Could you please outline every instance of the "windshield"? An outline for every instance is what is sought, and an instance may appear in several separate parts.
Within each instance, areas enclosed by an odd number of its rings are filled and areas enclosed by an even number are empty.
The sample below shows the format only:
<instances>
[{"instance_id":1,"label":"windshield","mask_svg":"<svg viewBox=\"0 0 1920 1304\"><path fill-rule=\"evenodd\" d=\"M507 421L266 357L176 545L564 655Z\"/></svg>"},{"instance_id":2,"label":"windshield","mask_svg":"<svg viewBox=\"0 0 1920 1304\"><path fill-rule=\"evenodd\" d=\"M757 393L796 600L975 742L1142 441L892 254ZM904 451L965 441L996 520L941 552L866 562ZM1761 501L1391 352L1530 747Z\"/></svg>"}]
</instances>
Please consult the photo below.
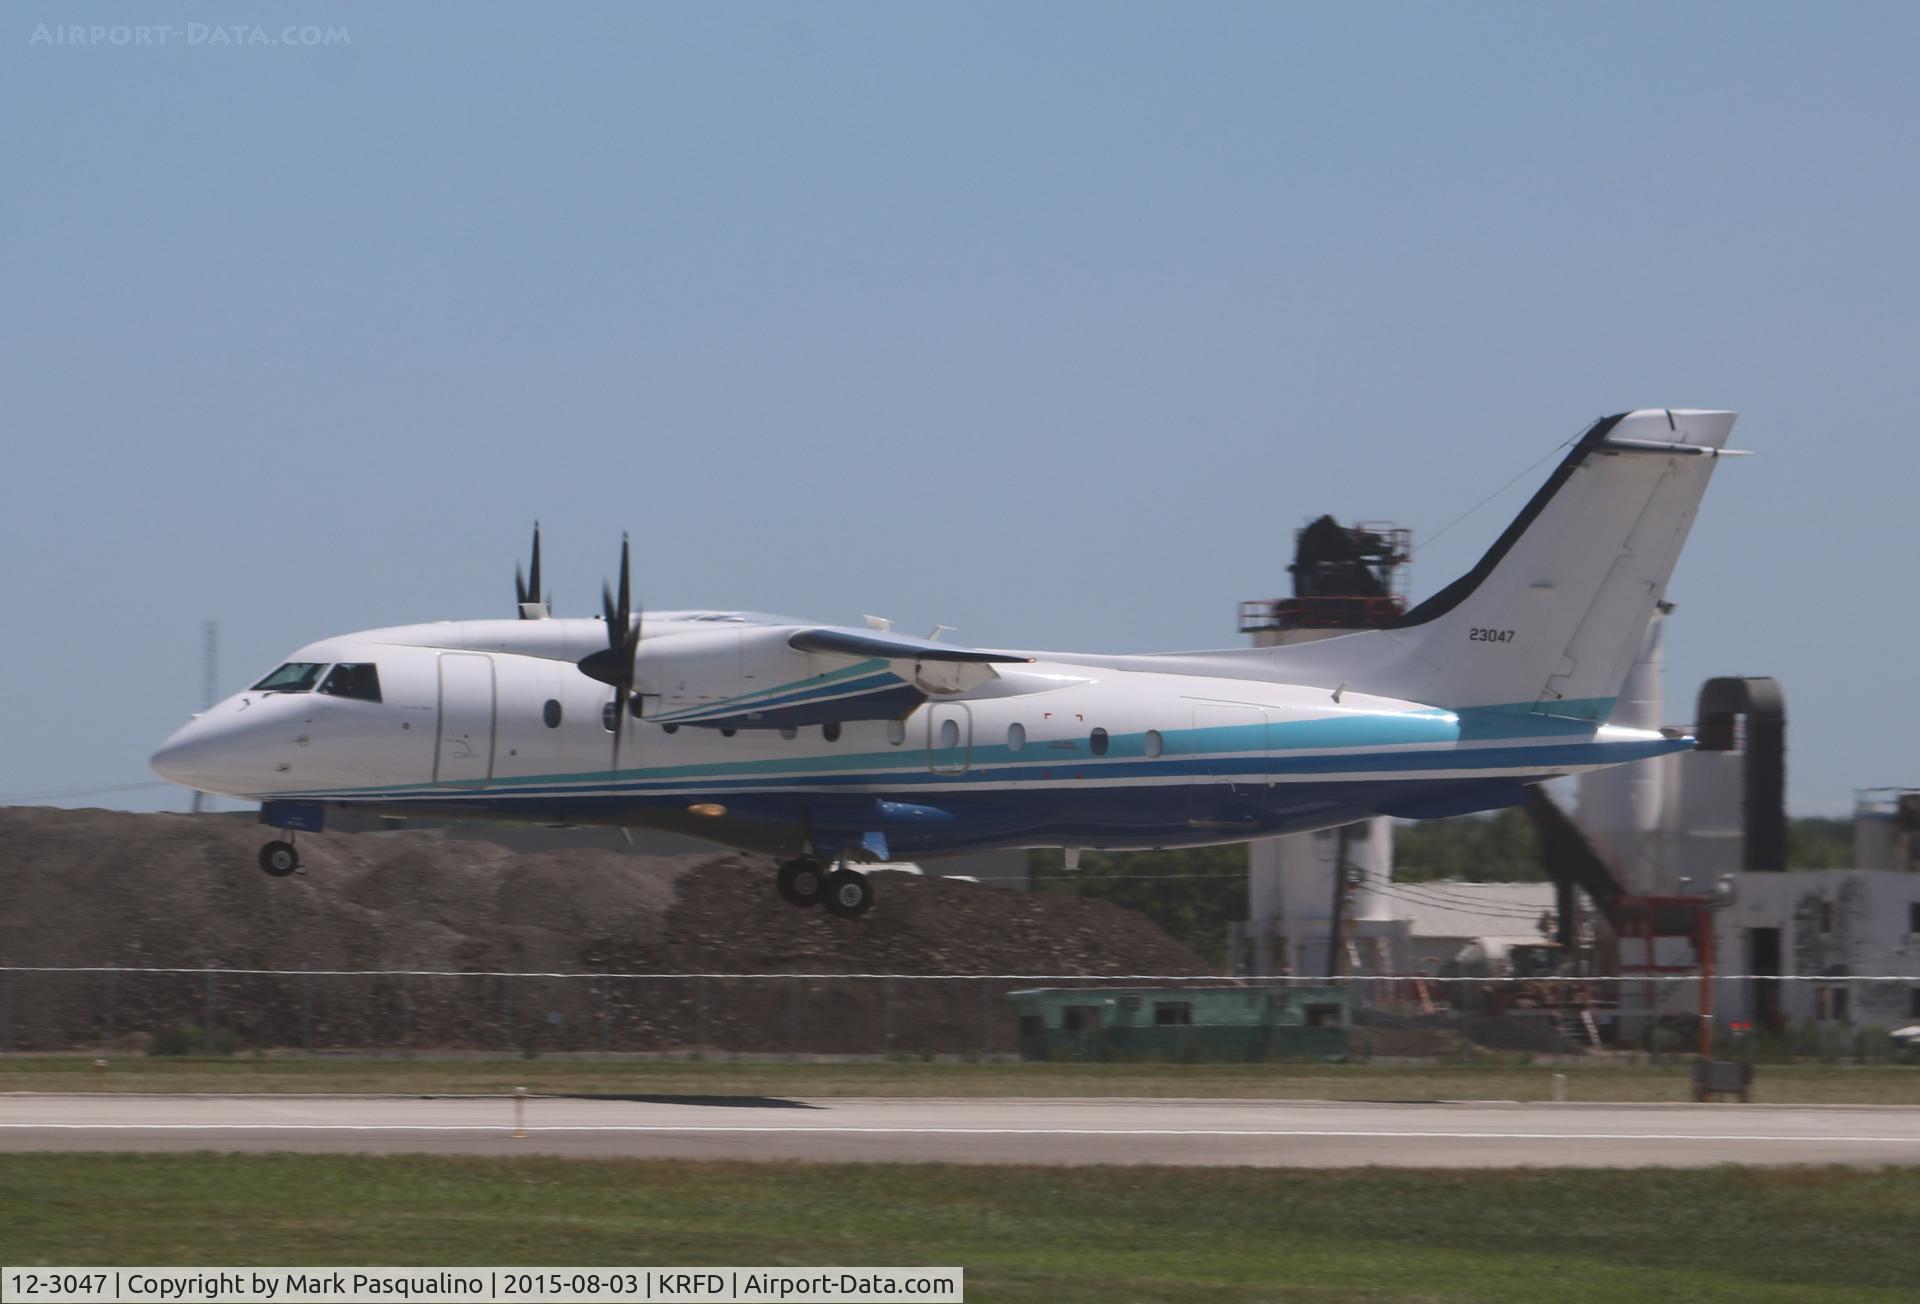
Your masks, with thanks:
<instances>
[{"instance_id":1,"label":"windshield","mask_svg":"<svg viewBox=\"0 0 1920 1304\"><path fill-rule=\"evenodd\" d=\"M335 666L318 690L321 694L373 702L382 701L377 669L373 663L342 663Z\"/></svg>"},{"instance_id":2,"label":"windshield","mask_svg":"<svg viewBox=\"0 0 1920 1304\"><path fill-rule=\"evenodd\" d=\"M251 691L274 692L307 692L312 690L326 667L325 663L286 663L253 686Z\"/></svg>"}]
</instances>

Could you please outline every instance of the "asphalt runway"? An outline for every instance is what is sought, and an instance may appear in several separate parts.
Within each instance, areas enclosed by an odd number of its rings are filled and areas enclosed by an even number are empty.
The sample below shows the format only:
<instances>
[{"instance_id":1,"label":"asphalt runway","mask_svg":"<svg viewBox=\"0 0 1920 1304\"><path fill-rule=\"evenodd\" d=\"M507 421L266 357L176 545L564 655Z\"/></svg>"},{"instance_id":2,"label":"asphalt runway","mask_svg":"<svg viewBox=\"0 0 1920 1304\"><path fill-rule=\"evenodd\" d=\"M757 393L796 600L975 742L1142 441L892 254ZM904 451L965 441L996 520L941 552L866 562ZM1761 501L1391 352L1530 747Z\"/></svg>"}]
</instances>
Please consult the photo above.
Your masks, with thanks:
<instances>
[{"instance_id":1,"label":"asphalt runway","mask_svg":"<svg viewBox=\"0 0 1920 1304\"><path fill-rule=\"evenodd\" d=\"M1486 1102L1344 1103L1202 1099L621 1097L528 1097L524 1103L525 1136L516 1137L512 1097L83 1095L19 1094L0 1095L0 1151L277 1151L835 1161L934 1161L980 1163L1232 1165L1321 1167L1694 1166L1724 1164L1920 1164L1920 1108L1703 1105L1619 1105Z\"/></svg>"}]
</instances>

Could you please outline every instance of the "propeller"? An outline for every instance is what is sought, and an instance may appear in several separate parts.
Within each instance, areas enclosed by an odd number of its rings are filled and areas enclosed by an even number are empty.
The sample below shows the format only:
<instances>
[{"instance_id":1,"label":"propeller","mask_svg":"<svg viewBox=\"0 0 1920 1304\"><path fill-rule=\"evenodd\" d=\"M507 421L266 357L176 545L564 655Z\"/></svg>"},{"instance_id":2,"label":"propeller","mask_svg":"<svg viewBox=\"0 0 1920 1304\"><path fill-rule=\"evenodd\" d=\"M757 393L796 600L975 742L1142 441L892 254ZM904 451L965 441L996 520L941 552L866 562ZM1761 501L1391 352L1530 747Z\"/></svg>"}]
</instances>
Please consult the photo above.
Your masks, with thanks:
<instances>
[{"instance_id":1,"label":"propeller","mask_svg":"<svg viewBox=\"0 0 1920 1304\"><path fill-rule=\"evenodd\" d=\"M582 673L615 689L615 709L613 719L613 767L617 769L624 721L634 700L635 660L641 635L641 615L632 608L630 590L630 545L627 535L623 534L618 597L617 604L612 590L603 584L603 606L608 647L590 654L576 663Z\"/></svg>"},{"instance_id":2,"label":"propeller","mask_svg":"<svg viewBox=\"0 0 1920 1304\"><path fill-rule=\"evenodd\" d=\"M552 604L550 592L543 601L541 596L540 529L537 520L534 525L531 555L530 572L524 575L516 564L516 590L519 615L521 619L540 619L550 614Z\"/></svg>"}]
</instances>

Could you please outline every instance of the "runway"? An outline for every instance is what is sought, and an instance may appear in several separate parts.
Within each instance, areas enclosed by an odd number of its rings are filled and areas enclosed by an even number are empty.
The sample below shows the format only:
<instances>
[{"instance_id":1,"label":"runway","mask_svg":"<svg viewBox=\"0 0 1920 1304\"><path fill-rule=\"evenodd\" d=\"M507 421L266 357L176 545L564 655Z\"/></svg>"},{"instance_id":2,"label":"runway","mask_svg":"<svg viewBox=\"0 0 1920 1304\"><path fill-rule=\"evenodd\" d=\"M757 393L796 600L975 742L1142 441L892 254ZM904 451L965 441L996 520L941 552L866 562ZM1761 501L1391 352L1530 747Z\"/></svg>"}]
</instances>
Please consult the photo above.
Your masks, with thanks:
<instances>
[{"instance_id":1,"label":"runway","mask_svg":"<svg viewBox=\"0 0 1920 1304\"><path fill-rule=\"evenodd\" d=\"M522 1106L525 1136L516 1136L512 1097L90 1095L0 1095L0 1151L279 1151L761 1160L1296 1166L1309 1167L1699 1166L1724 1164L1920 1164L1920 1108L1702 1105L1618 1105L1487 1102L1348 1103L1203 1099L626 1097L528 1097Z\"/></svg>"}]
</instances>

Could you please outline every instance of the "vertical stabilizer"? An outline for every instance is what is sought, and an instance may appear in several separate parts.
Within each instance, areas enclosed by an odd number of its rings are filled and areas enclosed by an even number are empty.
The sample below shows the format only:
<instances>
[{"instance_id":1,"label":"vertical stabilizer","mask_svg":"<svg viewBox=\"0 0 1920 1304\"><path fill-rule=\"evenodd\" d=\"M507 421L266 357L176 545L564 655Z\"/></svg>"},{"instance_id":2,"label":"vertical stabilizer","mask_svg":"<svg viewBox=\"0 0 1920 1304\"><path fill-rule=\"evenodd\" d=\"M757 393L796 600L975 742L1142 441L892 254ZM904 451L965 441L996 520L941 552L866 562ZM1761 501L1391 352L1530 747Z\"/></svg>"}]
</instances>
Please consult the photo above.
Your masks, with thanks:
<instances>
[{"instance_id":1,"label":"vertical stabilizer","mask_svg":"<svg viewBox=\"0 0 1920 1304\"><path fill-rule=\"evenodd\" d=\"M1599 420L1579 438L1563 462L1473 569L1386 628L1270 652L1267 673L1285 682L1347 684L1357 691L1460 709L1477 708L1588 723L1605 721L1639 647L1649 617L1660 600L1737 416L1732 412L1649 409Z\"/></svg>"}]
</instances>

